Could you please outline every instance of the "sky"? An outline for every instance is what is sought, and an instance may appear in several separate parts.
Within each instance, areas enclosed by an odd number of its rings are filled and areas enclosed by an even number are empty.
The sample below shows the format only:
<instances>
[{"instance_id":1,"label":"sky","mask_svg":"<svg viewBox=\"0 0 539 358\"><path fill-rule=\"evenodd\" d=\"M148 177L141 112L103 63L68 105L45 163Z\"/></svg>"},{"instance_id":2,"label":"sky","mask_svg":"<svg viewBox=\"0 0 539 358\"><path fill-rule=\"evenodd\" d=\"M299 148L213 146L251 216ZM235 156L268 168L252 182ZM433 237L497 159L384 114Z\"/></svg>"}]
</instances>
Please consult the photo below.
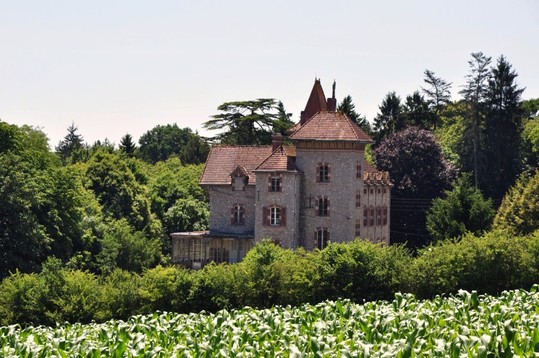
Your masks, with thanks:
<instances>
[{"instance_id":1,"label":"sky","mask_svg":"<svg viewBox=\"0 0 539 358\"><path fill-rule=\"evenodd\" d=\"M406 0L353 1L285 0L264 1L104 0L0 0L0 119L10 124L34 126L46 132L52 150L67 133L67 129L73 122L87 143L108 139L117 144L123 135L130 133L136 140L157 125L176 124L209 136L216 134L204 129L201 124L220 112L216 108L224 102L268 98L280 99L296 121L304 108L315 78L320 78L327 96L331 94L331 84L335 81L337 101L351 94L357 111L372 121L385 95L393 90L402 98L425 86L423 72L428 69L452 84L453 99L457 99L468 72L471 53L481 51L495 60L503 54L518 74L517 83L526 88L522 99L539 98L539 0Z\"/></svg>"}]
</instances>

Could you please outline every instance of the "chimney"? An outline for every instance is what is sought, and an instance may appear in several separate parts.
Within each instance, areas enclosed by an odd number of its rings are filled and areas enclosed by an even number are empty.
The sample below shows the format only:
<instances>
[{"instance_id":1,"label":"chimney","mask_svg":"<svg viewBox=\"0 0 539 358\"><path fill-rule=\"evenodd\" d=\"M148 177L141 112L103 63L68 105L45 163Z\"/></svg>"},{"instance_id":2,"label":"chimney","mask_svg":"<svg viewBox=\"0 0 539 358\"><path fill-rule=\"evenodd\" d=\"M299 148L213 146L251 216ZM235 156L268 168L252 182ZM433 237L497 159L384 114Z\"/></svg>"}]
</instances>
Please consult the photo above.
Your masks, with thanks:
<instances>
[{"instance_id":1,"label":"chimney","mask_svg":"<svg viewBox=\"0 0 539 358\"><path fill-rule=\"evenodd\" d=\"M272 152L274 151L281 146L282 142L282 135L279 133L273 133L272 138Z\"/></svg>"},{"instance_id":2,"label":"chimney","mask_svg":"<svg viewBox=\"0 0 539 358\"><path fill-rule=\"evenodd\" d=\"M335 79L332 88L332 98L328 98L327 101L327 110L330 112L334 112L336 111L337 103L335 96L336 83Z\"/></svg>"}]
</instances>

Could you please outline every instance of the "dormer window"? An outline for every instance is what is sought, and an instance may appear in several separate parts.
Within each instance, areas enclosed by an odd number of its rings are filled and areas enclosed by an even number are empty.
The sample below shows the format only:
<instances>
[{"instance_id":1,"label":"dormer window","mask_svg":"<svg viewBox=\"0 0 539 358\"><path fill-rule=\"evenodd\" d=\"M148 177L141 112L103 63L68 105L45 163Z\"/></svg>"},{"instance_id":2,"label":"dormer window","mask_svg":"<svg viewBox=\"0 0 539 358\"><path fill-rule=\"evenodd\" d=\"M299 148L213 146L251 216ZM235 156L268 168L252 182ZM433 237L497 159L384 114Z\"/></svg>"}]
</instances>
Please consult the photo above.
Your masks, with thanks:
<instances>
[{"instance_id":1,"label":"dormer window","mask_svg":"<svg viewBox=\"0 0 539 358\"><path fill-rule=\"evenodd\" d=\"M249 176L246 169L242 166L238 166L234 171L230 174L231 178L231 183L233 192L234 191L243 191L245 186L245 185L249 184L248 183Z\"/></svg>"},{"instance_id":2,"label":"dormer window","mask_svg":"<svg viewBox=\"0 0 539 358\"><path fill-rule=\"evenodd\" d=\"M237 177L233 177L233 184L232 182L233 191L242 191L244 190L245 182L245 177L241 176L235 176Z\"/></svg>"}]
</instances>

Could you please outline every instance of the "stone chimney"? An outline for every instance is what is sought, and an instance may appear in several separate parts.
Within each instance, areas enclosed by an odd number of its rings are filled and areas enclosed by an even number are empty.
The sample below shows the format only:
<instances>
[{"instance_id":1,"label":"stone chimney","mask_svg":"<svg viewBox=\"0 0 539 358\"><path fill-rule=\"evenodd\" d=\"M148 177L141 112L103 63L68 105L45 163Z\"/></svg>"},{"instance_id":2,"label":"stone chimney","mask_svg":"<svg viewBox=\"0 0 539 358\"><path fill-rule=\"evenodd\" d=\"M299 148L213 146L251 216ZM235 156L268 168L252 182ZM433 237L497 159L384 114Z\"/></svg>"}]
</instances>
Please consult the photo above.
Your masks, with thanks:
<instances>
[{"instance_id":1,"label":"stone chimney","mask_svg":"<svg viewBox=\"0 0 539 358\"><path fill-rule=\"evenodd\" d=\"M334 81L332 88L332 97L327 99L327 110L330 112L334 112L336 111L337 103L336 96L335 98L336 81Z\"/></svg>"},{"instance_id":2,"label":"stone chimney","mask_svg":"<svg viewBox=\"0 0 539 358\"><path fill-rule=\"evenodd\" d=\"M282 142L282 135L279 133L273 133L272 138L272 152L274 151L281 146Z\"/></svg>"}]
</instances>

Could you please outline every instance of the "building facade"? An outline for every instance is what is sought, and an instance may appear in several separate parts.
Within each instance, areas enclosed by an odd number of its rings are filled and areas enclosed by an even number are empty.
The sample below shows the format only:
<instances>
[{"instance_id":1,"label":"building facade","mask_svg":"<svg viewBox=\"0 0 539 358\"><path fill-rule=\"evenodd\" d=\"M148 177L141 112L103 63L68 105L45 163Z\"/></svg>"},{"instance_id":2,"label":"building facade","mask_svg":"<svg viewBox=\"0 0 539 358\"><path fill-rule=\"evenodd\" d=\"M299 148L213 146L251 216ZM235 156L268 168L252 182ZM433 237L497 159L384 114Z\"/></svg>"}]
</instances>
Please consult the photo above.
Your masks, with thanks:
<instances>
[{"instance_id":1,"label":"building facade","mask_svg":"<svg viewBox=\"0 0 539 358\"><path fill-rule=\"evenodd\" d=\"M300 120L289 132L292 145L283 144L282 135L274 134L272 146L212 146L199 184L209 191L210 201L210 220L209 231L192 233L172 233L173 247L172 261L190 267L199 267L210 261L223 262L239 262L253 245L266 238L285 248L323 249L329 242L349 242L358 237L376 242L389 244L390 201L391 183L388 173L378 171L365 160L365 145L372 143L371 138L343 113L336 111L335 84L333 84L333 97L326 99L320 81L316 80Z\"/></svg>"}]
</instances>

